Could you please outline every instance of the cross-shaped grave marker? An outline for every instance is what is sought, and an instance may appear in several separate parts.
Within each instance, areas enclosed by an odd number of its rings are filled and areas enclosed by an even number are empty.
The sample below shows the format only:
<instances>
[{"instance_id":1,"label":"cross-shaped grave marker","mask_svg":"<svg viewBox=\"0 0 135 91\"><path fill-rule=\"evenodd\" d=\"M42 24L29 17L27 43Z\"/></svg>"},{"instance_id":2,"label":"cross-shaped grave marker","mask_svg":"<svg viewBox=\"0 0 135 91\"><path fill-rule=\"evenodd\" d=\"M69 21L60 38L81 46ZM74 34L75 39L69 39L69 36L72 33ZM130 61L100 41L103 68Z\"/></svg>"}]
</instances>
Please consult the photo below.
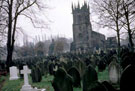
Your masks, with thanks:
<instances>
[{"instance_id":1,"label":"cross-shaped grave marker","mask_svg":"<svg viewBox=\"0 0 135 91\"><path fill-rule=\"evenodd\" d=\"M31 91L32 88L30 84L29 86L28 75L28 74L32 73L31 72L30 68L29 70L27 66L23 66L23 70L21 70L21 74L24 74L24 85L22 87L21 91Z\"/></svg>"}]
</instances>

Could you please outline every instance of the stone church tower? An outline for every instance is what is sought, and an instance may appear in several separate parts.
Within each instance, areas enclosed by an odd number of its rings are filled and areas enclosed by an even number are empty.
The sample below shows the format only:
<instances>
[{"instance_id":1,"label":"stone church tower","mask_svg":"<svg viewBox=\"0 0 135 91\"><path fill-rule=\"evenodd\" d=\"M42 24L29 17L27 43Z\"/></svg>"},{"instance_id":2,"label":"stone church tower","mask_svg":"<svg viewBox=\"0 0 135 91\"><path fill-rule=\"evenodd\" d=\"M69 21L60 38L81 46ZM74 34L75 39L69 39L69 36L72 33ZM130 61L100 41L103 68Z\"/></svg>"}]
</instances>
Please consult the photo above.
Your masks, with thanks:
<instances>
[{"instance_id":1,"label":"stone church tower","mask_svg":"<svg viewBox=\"0 0 135 91\"><path fill-rule=\"evenodd\" d=\"M73 22L73 42L71 44L71 51L79 51L79 52L92 50L96 47L98 47L98 48L102 46L103 48L105 40L105 36L101 34L94 31L92 31L92 28L90 20L90 14L89 5L86 4L88 3L84 3L84 4L81 8L79 4L79 2L77 6L74 6L72 5Z\"/></svg>"},{"instance_id":2,"label":"stone church tower","mask_svg":"<svg viewBox=\"0 0 135 91\"><path fill-rule=\"evenodd\" d=\"M79 3L77 7L73 6L72 6L73 22L73 38L74 42L72 44L75 48L77 50L86 50L90 49L91 45L91 33L92 29L89 15L90 13L89 7L85 2L84 4L80 9L80 7Z\"/></svg>"}]
</instances>

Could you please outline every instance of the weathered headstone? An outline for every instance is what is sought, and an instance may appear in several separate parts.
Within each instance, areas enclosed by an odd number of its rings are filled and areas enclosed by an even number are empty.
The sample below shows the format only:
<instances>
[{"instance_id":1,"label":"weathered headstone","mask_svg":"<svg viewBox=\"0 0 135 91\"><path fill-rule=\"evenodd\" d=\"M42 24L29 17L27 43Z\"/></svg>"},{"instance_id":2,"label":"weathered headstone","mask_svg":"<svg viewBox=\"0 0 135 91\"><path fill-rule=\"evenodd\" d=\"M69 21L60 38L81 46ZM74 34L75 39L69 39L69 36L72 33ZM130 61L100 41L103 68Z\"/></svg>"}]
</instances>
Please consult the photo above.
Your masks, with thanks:
<instances>
[{"instance_id":1,"label":"weathered headstone","mask_svg":"<svg viewBox=\"0 0 135 91\"><path fill-rule=\"evenodd\" d=\"M73 86L76 87L80 87L81 86L80 82L81 80L79 71L74 67L72 67L68 70L68 74L73 78Z\"/></svg>"},{"instance_id":2,"label":"weathered headstone","mask_svg":"<svg viewBox=\"0 0 135 91\"><path fill-rule=\"evenodd\" d=\"M98 71L101 72L105 70L106 68L106 62L105 64L104 60L100 60L102 61L99 61L98 66Z\"/></svg>"},{"instance_id":3,"label":"weathered headstone","mask_svg":"<svg viewBox=\"0 0 135 91\"><path fill-rule=\"evenodd\" d=\"M50 75L53 75L54 73L53 68L54 70L54 65L55 64L51 63L49 65L49 71Z\"/></svg>"},{"instance_id":4,"label":"weathered headstone","mask_svg":"<svg viewBox=\"0 0 135 91\"><path fill-rule=\"evenodd\" d=\"M117 84L119 82L120 76L120 69L121 69L119 65L116 61L117 60L113 60L109 65L108 69L109 75L109 79L112 84Z\"/></svg>"},{"instance_id":5,"label":"weathered headstone","mask_svg":"<svg viewBox=\"0 0 135 91\"><path fill-rule=\"evenodd\" d=\"M56 64L53 69L54 73L55 72L58 70L58 66Z\"/></svg>"},{"instance_id":6,"label":"weathered headstone","mask_svg":"<svg viewBox=\"0 0 135 91\"><path fill-rule=\"evenodd\" d=\"M21 91L32 91L33 89L29 83L28 76L28 74L32 73L31 72L30 68L29 70L27 66L23 66L23 70L21 70L21 74L24 74L24 84L21 89Z\"/></svg>"},{"instance_id":7,"label":"weathered headstone","mask_svg":"<svg viewBox=\"0 0 135 91\"><path fill-rule=\"evenodd\" d=\"M91 91L92 87L92 84L96 81L98 80L97 74L94 68L90 65L89 65L86 70L83 77L83 91Z\"/></svg>"},{"instance_id":8,"label":"weathered headstone","mask_svg":"<svg viewBox=\"0 0 135 91\"><path fill-rule=\"evenodd\" d=\"M130 52L124 56L123 57L121 64L122 68L124 69L130 64L134 64L135 66L135 53Z\"/></svg>"},{"instance_id":9,"label":"weathered headstone","mask_svg":"<svg viewBox=\"0 0 135 91\"><path fill-rule=\"evenodd\" d=\"M73 91L72 82L72 78L68 75L64 69L60 68L59 68L56 73L52 83L52 85L54 89L54 91Z\"/></svg>"},{"instance_id":10,"label":"weathered headstone","mask_svg":"<svg viewBox=\"0 0 135 91\"><path fill-rule=\"evenodd\" d=\"M37 66L33 66L32 69L31 75L32 79L32 82L41 82L42 78L42 74L39 67L36 65Z\"/></svg>"},{"instance_id":11,"label":"weathered headstone","mask_svg":"<svg viewBox=\"0 0 135 91\"><path fill-rule=\"evenodd\" d=\"M12 80L16 80L19 79L18 75L19 71L18 71L17 67L13 66L11 67L10 68L10 78L8 79Z\"/></svg>"},{"instance_id":12,"label":"weathered headstone","mask_svg":"<svg viewBox=\"0 0 135 91\"><path fill-rule=\"evenodd\" d=\"M78 60L75 62L74 61L75 66L78 70L80 74L81 79L82 79L86 69L86 65L85 65L84 61Z\"/></svg>"},{"instance_id":13,"label":"weathered headstone","mask_svg":"<svg viewBox=\"0 0 135 91\"><path fill-rule=\"evenodd\" d=\"M126 67L121 76L120 83L120 91L135 91L135 65L130 65Z\"/></svg>"},{"instance_id":14,"label":"weathered headstone","mask_svg":"<svg viewBox=\"0 0 135 91\"><path fill-rule=\"evenodd\" d=\"M96 59L94 55L91 55L91 64L95 69L96 65Z\"/></svg>"}]
</instances>

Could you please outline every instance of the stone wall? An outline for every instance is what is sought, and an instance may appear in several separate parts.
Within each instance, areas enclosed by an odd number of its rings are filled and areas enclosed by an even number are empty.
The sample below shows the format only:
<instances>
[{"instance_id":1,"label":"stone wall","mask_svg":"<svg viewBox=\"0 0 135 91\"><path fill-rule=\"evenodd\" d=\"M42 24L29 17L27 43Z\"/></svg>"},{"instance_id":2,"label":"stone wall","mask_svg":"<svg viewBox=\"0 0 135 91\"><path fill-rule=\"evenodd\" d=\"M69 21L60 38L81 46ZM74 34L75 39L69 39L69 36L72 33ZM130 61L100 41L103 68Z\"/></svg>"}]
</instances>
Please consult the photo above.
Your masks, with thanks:
<instances>
[{"instance_id":1,"label":"stone wall","mask_svg":"<svg viewBox=\"0 0 135 91\"><path fill-rule=\"evenodd\" d=\"M105 48L105 36L104 35L94 31L93 30L91 35L92 41L92 48L103 48L101 49Z\"/></svg>"}]
</instances>

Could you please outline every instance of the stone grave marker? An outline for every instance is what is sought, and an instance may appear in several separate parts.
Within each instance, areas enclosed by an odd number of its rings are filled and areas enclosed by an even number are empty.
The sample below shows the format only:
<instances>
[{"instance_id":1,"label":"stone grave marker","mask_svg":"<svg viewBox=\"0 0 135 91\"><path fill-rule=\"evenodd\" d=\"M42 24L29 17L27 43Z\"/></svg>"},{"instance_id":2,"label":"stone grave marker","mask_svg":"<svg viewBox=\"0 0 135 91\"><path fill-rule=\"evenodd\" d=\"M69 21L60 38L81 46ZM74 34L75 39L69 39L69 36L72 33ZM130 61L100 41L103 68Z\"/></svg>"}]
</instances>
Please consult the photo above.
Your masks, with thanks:
<instances>
[{"instance_id":1,"label":"stone grave marker","mask_svg":"<svg viewBox=\"0 0 135 91\"><path fill-rule=\"evenodd\" d=\"M76 69L78 68L72 67L68 70L68 74L73 78L73 86L76 87L81 87L81 82L80 84L81 81L80 74L78 70Z\"/></svg>"},{"instance_id":2,"label":"stone grave marker","mask_svg":"<svg viewBox=\"0 0 135 91\"><path fill-rule=\"evenodd\" d=\"M94 68L90 65L89 65L86 70L83 76L83 82L82 80L83 84L83 91L91 91L91 90L93 86L92 86L94 82L98 80L97 73Z\"/></svg>"},{"instance_id":3,"label":"stone grave marker","mask_svg":"<svg viewBox=\"0 0 135 91\"><path fill-rule=\"evenodd\" d=\"M56 64L53 69L54 73L55 72L58 70L58 66Z\"/></svg>"},{"instance_id":4,"label":"stone grave marker","mask_svg":"<svg viewBox=\"0 0 135 91\"><path fill-rule=\"evenodd\" d=\"M23 66L23 70L21 70L21 74L24 74L24 84L21 89L21 91L32 91L32 89L33 89L29 83L28 76L28 74L32 73L31 72L30 68L29 70L27 66Z\"/></svg>"},{"instance_id":5,"label":"stone grave marker","mask_svg":"<svg viewBox=\"0 0 135 91\"><path fill-rule=\"evenodd\" d=\"M50 75L54 75L54 70L53 72L54 67L54 63L50 63L49 66L49 71Z\"/></svg>"},{"instance_id":6,"label":"stone grave marker","mask_svg":"<svg viewBox=\"0 0 135 91\"><path fill-rule=\"evenodd\" d=\"M99 61L98 66L98 71L101 72L105 70L106 68L106 64L104 60L100 60L102 61Z\"/></svg>"},{"instance_id":7,"label":"stone grave marker","mask_svg":"<svg viewBox=\"0 0 135 91\"><path fill-rule=\"evenodd\" d=\"M25 66L27 65L23 66L23 70L21 70L21 74L25 75L24 76L24 84L21 89L20 91L46 91L46 89L38 89L35 87L36 88L31 88L33 87L29 84L28 75L29 74L31 73L31 70L27 68L29 67Z\"/></svg>"},{"instance_id":8,"label":"stone grave marker","mask_svg":"<svg viewBox=\"0 0 135 91\"><path fill-rule=\"evenodd\" d=\"M73 91L72 83L72 79L66 72L63 68L59 68L56 73L52 83L53 89L54 87L54 91Z\"/></svg>"},{"instance_id":9,"label":"stone grave marker","mask_svg":"<svg viewBox=\"0 0 135 91\"><path fill-rule=\"evenodd\" d=\"M120 91L135 91L135 65L130 65L126 67L122 73L120 81Z\"/></svg>"},{"instance_id":10,"label":"stone grave marker","mask_svg":"<svg viewBox=\"0 0 135 91\"><path fill-rule=\"evenodd\" d=\"M19 71L17 68L18 67L13 66L11 67L10 68L10 76L9 80L15 80L19 79L18 75Z\"/></svg>"},{"instance_id":11,"label":"stone grave marker","mask_svg":"<svg viewBox=\"0 0 135 91\"><path fill-rule=\"evenodd\" d=\"M120 68L121 69L119 65L116 61L117 60L113 60L109 65L108 69L109 75L109 79L112 84L117 84L119 82L120 76L120 70L121 72Z\"/></svg>"}]
</instances>

